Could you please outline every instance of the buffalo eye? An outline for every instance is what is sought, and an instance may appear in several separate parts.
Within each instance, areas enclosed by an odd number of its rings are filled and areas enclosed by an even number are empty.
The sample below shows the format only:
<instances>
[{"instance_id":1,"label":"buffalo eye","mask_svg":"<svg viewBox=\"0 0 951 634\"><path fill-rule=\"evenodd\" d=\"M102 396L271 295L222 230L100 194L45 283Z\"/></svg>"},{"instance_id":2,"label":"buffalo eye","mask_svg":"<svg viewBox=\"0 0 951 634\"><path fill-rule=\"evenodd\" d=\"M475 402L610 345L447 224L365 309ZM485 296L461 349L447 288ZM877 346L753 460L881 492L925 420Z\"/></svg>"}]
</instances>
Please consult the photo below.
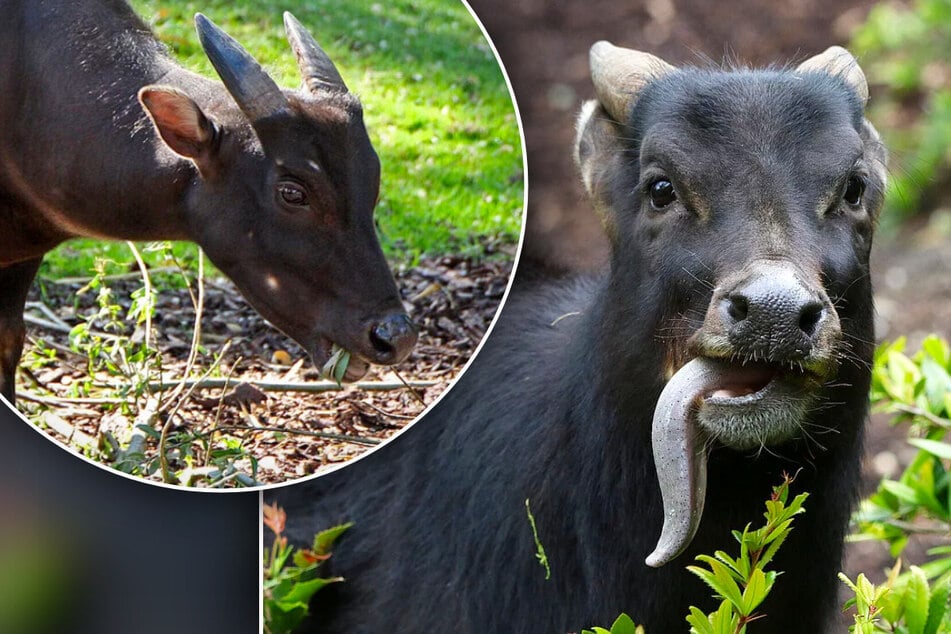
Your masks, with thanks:
<instances>
[{"instance_id":1,"label":"buffalo eye","mask_svg":"<svg viewBox=\"0 0 951 634\"><path fill-rule=\"evenodd\" d=\"M651 183L648 189L648 194L650 198L651 204L654 209L660 210L665 208L677 200L677 196L675 191L671 182L665 178L661 178Z\"/></svg>"},{"instance_id":2,"label":"buffalo eye","mask_svg":"<svg viewBox=\"0 0 951 634\"><path fill-rule=\"evenodd\" d=\"M851 175L847 183L845 191L843 195L843 200L850 205L856 206L861 202L866 186L865 179L858 175Z\"/></svg>"},{"instance_id":3,"label":"buffalo eye","mask_svg":"<svg viewBox=\"0 0 951 634\"><path fill-rule=\"evenodd\" d=\"M300 184L290 181L282 181L277 184L277 193L281 201L286 205L294 207L302 207L308 204L307 192Z\"/></svg>"}]
</instances>

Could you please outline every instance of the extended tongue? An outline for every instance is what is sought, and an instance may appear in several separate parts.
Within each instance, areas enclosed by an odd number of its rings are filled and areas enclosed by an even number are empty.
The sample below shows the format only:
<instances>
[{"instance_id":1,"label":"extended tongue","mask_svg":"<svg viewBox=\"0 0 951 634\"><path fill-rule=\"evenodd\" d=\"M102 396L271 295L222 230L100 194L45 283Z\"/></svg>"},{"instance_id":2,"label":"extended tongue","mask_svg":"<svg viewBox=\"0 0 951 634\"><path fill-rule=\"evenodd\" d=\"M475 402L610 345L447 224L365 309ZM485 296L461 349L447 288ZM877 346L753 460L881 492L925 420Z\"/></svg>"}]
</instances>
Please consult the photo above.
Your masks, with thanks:
<instances>
[{"instance_id":1,"label":"extended tongue","mask_svg":"<svg viewBox=\"0 0 951 634\"><path fill-rule=\"evenodd\" d=\"M706 488L707 454L703 435L696 420L696 409L701 398L722 386L726 370L724 362L698 357L685 364L669 381L660 395L654 414L652 426L652 448L663 501L664 517L662 533L654 550L644 562L651 567L659 567L669 562L683 552L694 537L702 515Z\"/></svg>"}]
</instances>

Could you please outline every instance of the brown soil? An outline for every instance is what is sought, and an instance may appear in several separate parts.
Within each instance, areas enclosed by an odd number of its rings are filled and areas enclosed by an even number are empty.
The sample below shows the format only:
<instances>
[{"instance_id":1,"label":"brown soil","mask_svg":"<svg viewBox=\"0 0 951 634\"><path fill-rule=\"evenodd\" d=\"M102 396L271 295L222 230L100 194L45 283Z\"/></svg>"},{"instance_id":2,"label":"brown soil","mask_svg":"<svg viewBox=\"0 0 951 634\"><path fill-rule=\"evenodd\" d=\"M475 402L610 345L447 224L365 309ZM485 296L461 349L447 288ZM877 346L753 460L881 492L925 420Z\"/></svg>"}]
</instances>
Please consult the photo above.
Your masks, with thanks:
<instances>
[{"instance_id":1,"label":"brown soil","mask_svg":"<svg viewBox=\"0 0 951 634\"><path fill-rule=\"evenodd\" d=\"M166 454L177 484L196 486L232 486L279 482L300 477L353 458L406 426L455 379L476 348L499 306L511 269L511 257L480 262L449 256L423 261L416 267L395 272L408 308L420 330L420 341L409 359L395 368L406 382L429 384L410 391L389 368L374 368L358 383L318 394L284 389L279 384L304 385L303 390L323 382L302 349L262 320L226 279L208 282L202 324L202 344L207 350L190 376L196 378L212 366L214 357L228 346L214 375L232 380L225 389L199 389L172 399L173 388L149 390L162 401L156 417L141 419L150 395L123 397L116 390L133 382L106 370L95 372L90 383L86 356L70 351L69 337L63 330L32 326L18 386L18 407L55 439L100 462L155 480L162 480L157 439L167 422ZM155 312L153 345L160 353L164 381L183 378L196 316L187 290L161 290ZM28 315L72 326L79 322L79 315L95 314L95 293L76 294L82 283L60 284L48 281L34 288L28 303ZM108 282L125 314L131 292L141 286L141 278ZM137 424L147 424L140 453L128 447ZM49 362L36 362L41 348L55 355ZM135 339L143 331L128 327L124 331ZM386 390L370 389L384 383L395 386ZM177 415L168 421L180 400ZM100 320L93 327L106 328Z\"/></svg>"}]
</instances>

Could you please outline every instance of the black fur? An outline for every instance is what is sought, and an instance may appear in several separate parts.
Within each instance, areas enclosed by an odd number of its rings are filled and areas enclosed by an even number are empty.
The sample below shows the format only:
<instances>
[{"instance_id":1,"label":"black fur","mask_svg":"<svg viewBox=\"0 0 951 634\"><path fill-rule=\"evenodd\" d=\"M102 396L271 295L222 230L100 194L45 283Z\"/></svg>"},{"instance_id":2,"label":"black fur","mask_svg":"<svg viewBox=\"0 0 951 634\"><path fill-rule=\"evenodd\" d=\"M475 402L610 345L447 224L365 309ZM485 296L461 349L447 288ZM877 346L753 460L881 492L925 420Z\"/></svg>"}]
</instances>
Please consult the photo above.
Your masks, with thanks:
<instances>
[{"instance_id":1,"label":"black fur","mask_svg":"<svg viewBox=\"0 0 951 634\"><path fill-rule=\"evenodd\" d=\"M860 102L841 80L818 73L679 71L647 87L628 123L611 122L623 159L601 172L600 202L610 201L613 251L610 270L598 277L517 286L482 352L446 398L411 429L364 459L317 480L269 492L265 498L286 507L291 538L304 545L320 529L345 521L356 522L337 546L328 571L347 580L317 594L312 617L299 632L541 632L564 633L607 624L624 611L654 634L685 631L687 607L716 608L709 589L684 569L697 553L736 549L730 530L761 522L764 502L783 472L799 473L793 490L811 492L806 509L774 563L782 572L755 632L822 633L833 610L844 533L855 496L872 349L872 309L868 265L872 218L881 204L883 183L870 176L864 214L816 213L816 208L859 152L870 165L885 158L875 136L864 128ZM716 281L764 250L759 218L767 207L780 223L789 252L772 254L816 267L845 330L838 376L827 385L801 439L747 454L715 447L710 459L706 508L697 536L685 554L656 571L643 564L661 532L662 510L650 443L651 419L668 363L700 325ZM659 156L690 190L679 208L657 213L646 202L640 169ZM551 567L551 580L538 562L524 503L528 497Z\"/></svg>"}]
</instances>

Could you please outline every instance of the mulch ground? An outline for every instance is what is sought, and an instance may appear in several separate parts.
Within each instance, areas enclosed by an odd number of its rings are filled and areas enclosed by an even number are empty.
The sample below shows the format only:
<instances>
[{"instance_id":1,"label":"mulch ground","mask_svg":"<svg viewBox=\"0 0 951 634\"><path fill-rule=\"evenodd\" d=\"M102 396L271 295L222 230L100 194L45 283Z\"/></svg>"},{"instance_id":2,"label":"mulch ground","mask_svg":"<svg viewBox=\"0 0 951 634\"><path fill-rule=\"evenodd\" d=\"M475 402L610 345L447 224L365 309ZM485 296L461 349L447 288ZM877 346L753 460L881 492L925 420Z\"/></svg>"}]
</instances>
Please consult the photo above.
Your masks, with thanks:
<instances>
[{"instance_id":1,"label":"mulch ground","mask_svg":"<svg viewBox=\"0 0 951 634\"><path fill-rule=\"evenodd\" d=\"M137 397L121 394L135 381L101 368L90 376L87 356L71 350L67 329L96 311L95 291L76 295L84 284L47 282L35 287L28 301L29 339L18 382L18 408L54 439L100 462L154 480L164 480L158 442L164 427L167 470L175 484L223 487L280 482L305 476L355 457L402 429L445 391L474 352L501 302L511 269L511 257L479 261L449 256L423 260L415 267L394 271L408 309L421 331L418 344L410 358L396 367L399 378L390 368L375 367L359 382L340 388L321 378L302 349L259 317L226 279L207 281L201 329L204 352L188 378L197 378L212 367L212 376L228 380L226 387L210 389L154 389ZM167 383L184 378L196 316L188 290L162 290L157 298L153 328L153 347L160 351L162 380ZM109 280L117 304L128 309L131 292L142 286L141 278ZM135 341L143 330L128 326L124 332ZM161 403L150 417L149 396ZM306 392L318 386L334 388L322 393ZM154 373L147 377L154 385L160 377ZM405 388L399 377L417 387ZM45 352L53 358L39 362Z\"/></svg>"}]
</instances>

